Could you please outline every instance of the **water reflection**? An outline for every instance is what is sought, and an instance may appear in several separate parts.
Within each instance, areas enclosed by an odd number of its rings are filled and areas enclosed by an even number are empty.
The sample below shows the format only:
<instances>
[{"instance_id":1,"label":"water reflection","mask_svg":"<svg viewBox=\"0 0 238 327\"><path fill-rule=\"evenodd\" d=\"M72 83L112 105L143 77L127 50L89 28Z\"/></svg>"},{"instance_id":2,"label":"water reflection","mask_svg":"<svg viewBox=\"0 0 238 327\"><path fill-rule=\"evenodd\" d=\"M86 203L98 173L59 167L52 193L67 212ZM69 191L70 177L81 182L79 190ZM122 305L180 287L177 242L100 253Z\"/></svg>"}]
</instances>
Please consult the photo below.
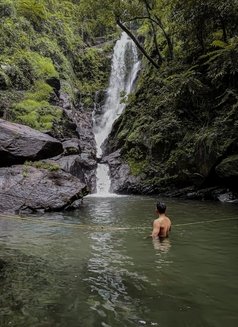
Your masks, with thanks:
<instances>
[{"instance_id":1,"label":"water reflection","mask_svg":"<svg viewBox=\"0 0 238 327\"><path fill-rule=\"evenodd\" d=\"M154 239L152 240L153 244L155 250L162 251L160 252L166 253L170 250L171 246L171 244L169 238L165 238L167 239Z\"/></svg>"},{"instance_id":2,"label":"water reflection","mask_svg":"<svg viewBox=\"0 0 238 327\"><path fill-rule=\"evenodd\" d=\"M96 232L90 234L91 242L92 256L89 260L87 269L89 276L84 279L90 289L90 296L88 300L91 310L95 310L102 320L100 324L104 325L105 323L110 321L110 315L115 326L115 322L126 321L128 326L133 322L138 322L142 319L138 315L141 300L139 295L143 288L147 288L144 284L149 282L146 276L137 272L133 272L134 263L132 258L126 254L123 238L117 238L111 233L104 233Z\"/></svg>"}]
</instances>

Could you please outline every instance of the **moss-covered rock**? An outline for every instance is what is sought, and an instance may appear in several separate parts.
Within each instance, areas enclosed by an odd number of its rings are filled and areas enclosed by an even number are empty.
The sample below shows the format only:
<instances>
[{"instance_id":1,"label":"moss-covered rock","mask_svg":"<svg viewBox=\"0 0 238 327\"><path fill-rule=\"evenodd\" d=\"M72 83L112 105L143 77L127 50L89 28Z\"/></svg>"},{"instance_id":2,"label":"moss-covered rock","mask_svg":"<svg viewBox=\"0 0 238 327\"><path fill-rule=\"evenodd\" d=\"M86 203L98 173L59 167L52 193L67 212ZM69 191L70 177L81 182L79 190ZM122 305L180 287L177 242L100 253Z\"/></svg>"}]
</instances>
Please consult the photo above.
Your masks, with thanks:
<instances>
[{"instance_id":1,"label":"moss-covered rock","mask_svg":"<svg viewBox=\"0 0 238 327\"><path fill-rule=\"evenodd\" d=\"M234 156L230 156L222 161L219 165L216 166L215 170L217 174L221 179L226 179L224 180L235 178L237 182L238 176L238 155L232 155Z\"/></svg>"},{"instance_id":2,"label":"moss-covered rock","mask_svg":"<svg viewBox=\"0 0 238 327\"><path fill-rule=\"evenodd\" d=\"M25 124L40 130L52 130L59 126L62 116L61 104L64 110L64 104L61 100L61 95L68 98L70 108L94 108L95 94L100 91L104 90L107 84L110 67L110 55L113 43L104 43L105 39L94 47L94 33L92 29L90 39L84 40L83 26L79 20L80 12L80 5L72 1L64 1L60 3L56 1L50 2L44 0L37 2L32 0L22 1L3 0L0 5L0 18L1 22L0 37L1 48L0 53L0 100L1 106L0 115L6 119ZM10 90L11 94L9 101L6 101L6 93L1 92Z\"/></svg>"},{"instance_id":3,"label":"moss-covered rock","mask_svg":"<svg viewBox=\"0 0 238 327\"><path fill-rule=\"evenodd\" d=\"M200 65L188 71L186 66L181 64L180 69L178 63L170 63L170 67L162 65L159 75L155 69L145 69L139 78L136 91L123 114L116 122L110 135L105 153L108 154L120 149L124 162L128 164L131 170L131 174L139 177L138 189L144 192L161 192L170 188L182 188L190 186L202 187L206 185L215 185L222 183L220 177L214 173L214 168L222 159L230 155L237 154L237 149L232 144L237 143L238 122L237 105L237 93L226 89L226 84L219 90L220 98L213 99L218 93L217 89L209 86L209 78L203 79L199 75Z\"/></svg>"}]
</instances>

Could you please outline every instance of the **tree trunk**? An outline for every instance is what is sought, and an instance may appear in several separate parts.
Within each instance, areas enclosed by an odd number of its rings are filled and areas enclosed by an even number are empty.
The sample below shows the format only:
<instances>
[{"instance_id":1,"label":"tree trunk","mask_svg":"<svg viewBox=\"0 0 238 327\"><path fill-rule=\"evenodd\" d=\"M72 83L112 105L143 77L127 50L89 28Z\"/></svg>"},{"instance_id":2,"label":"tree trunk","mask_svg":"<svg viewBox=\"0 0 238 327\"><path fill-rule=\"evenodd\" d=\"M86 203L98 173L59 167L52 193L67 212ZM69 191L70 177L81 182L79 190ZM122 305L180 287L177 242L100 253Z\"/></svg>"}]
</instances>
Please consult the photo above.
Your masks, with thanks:
<instances>
[{"instance_id":1,"label":"tree trunk","mask_svg":"<svg viewBox=\"0 0 238 327\"><path fill-rule=\"evenodd\" d=\"M133 41L137 47L142 53L149 61L155 68L159 69L162 62L162 57L160 62L158 65L151 57L141 45L139 42L130 30L121 22L119 18L117 18L116 21L118 25Z\"/></svg>"}]
</instances>

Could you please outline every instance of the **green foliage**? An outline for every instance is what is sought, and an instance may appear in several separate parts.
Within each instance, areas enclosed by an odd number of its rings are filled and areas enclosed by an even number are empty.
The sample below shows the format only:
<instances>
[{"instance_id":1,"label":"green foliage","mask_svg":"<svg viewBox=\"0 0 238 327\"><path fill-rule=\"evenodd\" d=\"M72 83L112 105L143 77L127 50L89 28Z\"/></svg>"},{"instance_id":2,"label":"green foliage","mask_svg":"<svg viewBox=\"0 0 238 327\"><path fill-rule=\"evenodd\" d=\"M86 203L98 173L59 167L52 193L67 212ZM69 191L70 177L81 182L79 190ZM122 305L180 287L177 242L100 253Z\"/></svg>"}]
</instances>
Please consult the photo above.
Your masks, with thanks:
<instances>
[{"instance_id":1,"label":"green foliage","mask_svg":"<svg viewBox=\"0 0 238 327\"><path fill-rule=\"evenodd\" d=\"M45 79L43 78L54 77L58 77L58 72L57 72L51 59L43 56L40 54L36 52L30 51L25 51L27 52L19 53L19 57L24 58L27 60L32 68L34 75L38 78Z\"/></svg>"},{"instance_id":2,"label":"green foliage","mask_svg":"<svg viewBox=\"0 0 238 327\"><path fill-rule=\"evenodd\" d=\"M0 97L1 102L0 111L1 116L16 121L21 122L42 130L49 129L60 114L58 107L52 105L52 101L57 98L51 87L45 82L52 77L61 79L62 92L67 94L72 102L78 101L77 96L79 88L85 107L90 107L92 103L92 93L104 88L107 83L110 69L110 60L109 55L113 44L105 44L104 49L99 46L92 48L96 35L98 36L102 33L93 29L96 25L86 19L79 9L83 4L72 1L63 0L59 2L55 0L36 0L2 0L0 4L0 21L1 25L0 34L0 81L2 90L12 91L12 95L7 102L6 97L1 91ZM112 32L108 26L107 33ZM102 22L96 26L102 26Z\"/></svg>"},{"instance_id":3,"label":"green foliage","mask_svg":"<svg viewBox=\"0 0 238 327\"><path fill-rule=\"evenodd\" d=\"M34 87L31 92L27 92L26 94L26 98L30 100L40 101L49 100L50 96L53 92L53 88L49 85L43 81L39 80L35 83Z\"/></svg>"},{"instance_id":4,"label":"green foliage","mask_svg":"<svg viewBox=\"0 0 238 327\"><path fill-rule=\"evenodd\" d=\"M17 122L24 124L36 129L44 131L46 130L50 130L54 121L58 121L61 117L63 111L59 108L51 105L46 101L40 101L29 99L24 99L24 100L15 105L12 112L12 119Z\"/></svg>"},{"instance_id":5,"label":"green foliage","mask_svg":"<svg viewBox=\"0 0 238 327\"><path fill-rule=\"evenodd\" d=\"M220 40L215 40L212 42L212 46L219 48L223 48L223 49L227 47L227 43L224 42Z\"/></svg>"},{"instance_id":6,"label":"green foliage","mask_svg":"<svg viewBox=\"0 0 238 327\"><path fill-rule=\"evenodd\" d=\"M141 174L144 170L147 164L147 162L145 161L137 161L132 158L128 158L130 159L127 159L127 162L130 168L131 174L135 176L137 176Z\"/></svg>"},{"instance_id":7,"label":"green foliage","mask_svg":"<svg viewBox=\"0 0 238 327\"><path fill-rule=\"evenodd\" d=\"M0 49L0 55L4 55L5 57L9 58L14 55L15 51L24 49L28 47L31 41L30 35L31 37L33 31L32 25L28 21L21 17L17 17L13 16L14 17L7 17L1 22L0 37L1 48Z\"/></svg>"},{"instance_id":8,"label":"green foliage","mask_svg":"<svg viewBox=\"0 0 238 327\"><path fill-rule=\"evenodd\" d=\"M5 72L3 71L5 70L0 69L0 89L4 90L9 88L11 83L9 78Z\"/></svg>"},{"instance_id":9,"label":"green foliage","mask_svg":"<svg viewBox=\"0 0 238 327\"><path fill-rule=\"evenodd\" d=\"M39 0L38 1L32 0L17 0L16 3L16 7L19 14L23 16L30 21L36 26L40 25L45 21L47 17L47 13L45 9L44 2L45 1Z\"/></svg>"},{"instance_id":10,"label":"green foliage","mask_svg":"<svg viewBox=\"0 0 238 327\"><path fill-rule=\"evenodd\" d=\"M79 84L80 89L85 93L91 93L106 87L108 83L108 78L110 71L110 59L106 54L111 52L111 48L106 47L104 52L101 48L92 47L85 50L81 57L78 61L75 66L75 72L82 77Z\"/></svg>"},{"instance_id":11,"label":"green foliage","mask_svg":"<svg viewBox=\"0 0 238 327\"><path fill-rule=\"evenodd\" d=\"M236 87L236 82L235 77L238 72L238 58L237 60L238 52L238 37L233 37L235 38L230 39L229 43L218 47L219 49L209 52L205 55L200 58L205 61L204 65L206 65L208 69L208 76L216 86L222 86L225 82L227 86L232 87Z\"/></svg>"},{"instance_id":12,"label":"green foliage","mask_svg":"<svg viewBox=\"0 0 238 327\"><path fill-rule=\"evenodd\" d=\"M15 9L13 4L11 0L4 0L6 1L1 1L0 6L0 19L4 17L9 17L14 15L15 13Z\"/></svg>"},{"instance_id":13,"label":"green foliage","mask_svg":"<svg viewBox=\"0 0 238 327\"><path fill-rule=\"evenodd\" d=\"M28 175L28 166L26 165L25 164L22 168L22 174L25 179Z\"/></svg>"},{"instance_id":14,"label":"green foliage","mask_svg":"<svg viewBox=\"0 0 238 327\"><path fill-rule=\"evenodd\" d=\"M34 81L38 79L46 79L50 77L58 77L58 73L55 68L51 59L43 56L36 52L29 51L17 50L14 55L10 57L4 56L0 56L0 58L4 72L9 78L12 84L18 89L25 89L29 88Z\"/></svg>"}]
</instances>

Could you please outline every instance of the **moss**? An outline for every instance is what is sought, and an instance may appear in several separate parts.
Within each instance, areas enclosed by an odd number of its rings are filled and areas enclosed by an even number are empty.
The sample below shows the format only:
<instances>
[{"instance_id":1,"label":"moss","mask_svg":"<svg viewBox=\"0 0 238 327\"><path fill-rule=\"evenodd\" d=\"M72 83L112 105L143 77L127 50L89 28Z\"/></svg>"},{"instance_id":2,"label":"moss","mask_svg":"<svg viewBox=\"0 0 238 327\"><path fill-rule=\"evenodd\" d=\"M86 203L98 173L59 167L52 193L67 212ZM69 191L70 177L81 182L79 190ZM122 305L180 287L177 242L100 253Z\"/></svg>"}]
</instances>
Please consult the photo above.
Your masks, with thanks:
<instances>
[{"instance_id":1,"label":"moss","mask_svg":"<svg viewBox=\"0 0 238 327\"><path fill-rule=\"evenodd\" d=\"M45 8L43 3L39 1L31 0L17 0L16 3L16 8L18 13L23 16L29 20L34 24L37 26L44 22L45 21L47 17L47 12Z\"/></svg>"},{"instance_id":2,"label":"moss","mask_svg":"<svg viewBox=\"0 0 238 327\"><path fill-rule=\"evenodd\" d=\"M13 120L17 122L22 122L20 123L25 124L41 131L50 130L54 121L58 121L61 117L62 113L62 109L51 105L46 101L38 101L30 99L26 99L15 105L13 109Z\"/></svg>"},{"instance_id":3,"label":"moss","mask_svg":"<svg viewBox=\"0 0 238 327\"><path fill-rule=\"evenodd\" d=\"M11 0L5 0L0 3L0 18L13 16L15 13L15 8Z\"/></svg>"},{"instance_id":4,"label":"moss","mask_svg":"<svg viewBox=\"0 0 238 327\"><path fill-rule=\"evenodd\" d=\"M30 167L28 166L34 167L38 169L45 169L51 171L57 171L61 168L60 167L58 164L50 162L38 161L33 162L29 161L26 161L24 164L24 170L26 166L27 167Z\"/></svg>"},{"instance_id":5,"label":"moss","mask_svg":"<svg viewBox=\"0 0 238 327\"><path fill-rule=\"evenodd\" d=\"M24 165L22 169L22 174L25 179L28 175L28 166L26 165Z\"/></svg>"},{"instance_id":6,"label":"moss","mask_svg":"<svg viewBox=\"0 0 238 327\"><path fill-rule=\"evenodd\" d=\"M146 161L137 161L132 158L131 158L126 161L128 164L130 168L131 174L135 176L137 176L143 173L143 172L145 168L148 164L148 162Z\"/></svg>"},{"instance_id":7,"label":"moss","mask_svg":"<svg viewBox=\"0 0 238 327\"><path fill-rule=\"evenodd\" d=\"M27 99L32 100L38 101L49 100L50 96L53 92L53 88L42 80L37 80L31 92L27 92L25 96Z\"/></svg>"},{"instance_id":8,"label":"moss","mask_svg":"<svg viewBox=\"0 0 238 327\"><path fill-rule=\"evenodd\" d=\"M106 46L106 49L94 48L87 48L79 59L75 64L75 70L76 74L80 77L80 88L83 93L91 93L97 91L106 87L108 83L108 79L110 71L111 60L107 57L107 53L110 53L111 49L109 51Z\"/></svg>"},{"instance_id":9,"label":"moss","mask_svg":"<svg viewBox=\"0 0 238 327\"><path fill-rule=\"evenodd\" d=\"M40 36L35 40L34 44L31 45L31 49L36 52L40 52L44 57L51 58L55 68L59 74L60 79L66 79L71 80L76 83L76 77L72 66L70 62L67 58L62 51L60 46L57 42L57 39L44 36Z\"/></svg>"},{"instance_id":10,"label":"moss","mask_svg":"<svg viewBox=\"0 0 238 327\"><path fill-rule=\"evenodd\" d=\"M33 51L28 51L24 52L20 52L19 55L22 58L26 58L27 62L28 61L32 68L35 76L42 79L52 77L58 77L59 75L55 68L53 63L51 59L47 57L45 57L38 53Z\"/></svg>"},{"instance_id":11,"label":"moss","mask_svg":"<svg viewBox=\"0 0 238 327\"><path fill-rule=\"evenodd\" d=\"M1 21L0 38L0 83L1 87L0 98L0 116L42 130L50 129L62 113L58 107L51 104L52 98L57 99L53 89L45 83L50 77L60 79L61 91L72 105L82 105L86 108L93 106L95 92L105 89L110 71L110 55L113 45L111 41L102 46L92 47L89 42L94 42L94 33L87 23L79 21L80 11L80 4L69 1L60 2L56 1L34 0L2 0L0 4L0 17ZM86 41L84 31L86 27L91 35Z\"/></svg>"}]
</instances>

